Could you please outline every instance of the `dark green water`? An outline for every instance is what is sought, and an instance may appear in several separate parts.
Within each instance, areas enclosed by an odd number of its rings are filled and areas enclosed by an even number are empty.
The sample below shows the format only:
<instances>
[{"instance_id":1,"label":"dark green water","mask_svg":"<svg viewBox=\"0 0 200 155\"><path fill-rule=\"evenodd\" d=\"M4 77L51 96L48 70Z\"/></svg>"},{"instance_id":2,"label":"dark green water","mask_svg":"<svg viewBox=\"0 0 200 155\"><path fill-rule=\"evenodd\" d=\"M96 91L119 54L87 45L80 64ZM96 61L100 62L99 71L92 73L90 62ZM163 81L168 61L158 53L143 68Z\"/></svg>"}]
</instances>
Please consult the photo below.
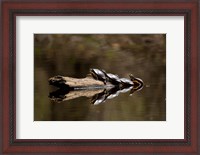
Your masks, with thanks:
<instances>
[{"instance_id":1,"label":"dark green water","mask_svg":"<svg viewBox=\"0 0 200 155\"><path fill-rule=\"evenodd\" d=\"M166 121L166 115L166 42L165 35L160 34L142 35L125 35L64 35L58 34L52 35L38 34L34 36L34 120L37 121L106 121ZM52 100L48 97L50 92L54 91L58 88L49 85L48 80L51 76L60 75L80 78L84 78L88 73L90 68L100 68L112 73L117 74L121 77L127 77L131 73L135 76L140 78L144 81L144 85L143 89L129 96L129 92L125 93L121 93L116 97L98 105L93 105L90 98L82 97L76 98L76 99L58 102Z\"/></svg>"}]
</instances>

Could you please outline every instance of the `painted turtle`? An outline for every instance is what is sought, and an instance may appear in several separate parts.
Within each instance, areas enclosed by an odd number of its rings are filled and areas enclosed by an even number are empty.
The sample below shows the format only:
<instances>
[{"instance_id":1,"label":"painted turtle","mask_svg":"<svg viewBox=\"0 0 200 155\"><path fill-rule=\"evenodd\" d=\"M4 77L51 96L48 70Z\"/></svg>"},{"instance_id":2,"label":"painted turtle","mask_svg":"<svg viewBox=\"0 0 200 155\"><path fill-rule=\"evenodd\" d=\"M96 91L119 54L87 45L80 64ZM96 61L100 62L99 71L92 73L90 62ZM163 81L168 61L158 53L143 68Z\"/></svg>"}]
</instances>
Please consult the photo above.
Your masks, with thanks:
<instances>
[{"instance_id":1,"label":"painted turtle","mask_svg":"<svg viewBox=\"0 0 200 155\"><path fill-rule=\"evenodd\" d=\"M131 80L132 80L134 84L134 88L135 90L139 90L143 87L144 83L140 78L135 78L131 73L129 76Z\"/></svg>"},{"instance_id":2,"label":"painted turtle","mask_svg":"<svg viewBox=\"0 0 200 155\"><path fill-rule=\"evenodd\" d=\"M121 84L124 86L131 86L135 84L129 79L125 78L120 78Z\"/></svg>"},{"instance_id":3,"label":"painted turtle","mask_svg":"<svg viewBox=\"0 0 200 155\"><path fill-rule=\"evenodd\" d=\"M106 83L106 78L107 80L105 73L102 71L98 69L90 69L90 72L93 78L97 80L99 80L103 82L104 82L105 85Z\"/></svg>"},{"instance_id":4,"label":"painted turtle","mask_svg":"<svg viewBox=\"0 0 200 155\"><path fill-rule=\"evenodd\" d=\"M107 73L106 76L109 82L114 85L119 85L120 83L120 78L116 75L109 73Z\"/></svg>"}]
</instances>

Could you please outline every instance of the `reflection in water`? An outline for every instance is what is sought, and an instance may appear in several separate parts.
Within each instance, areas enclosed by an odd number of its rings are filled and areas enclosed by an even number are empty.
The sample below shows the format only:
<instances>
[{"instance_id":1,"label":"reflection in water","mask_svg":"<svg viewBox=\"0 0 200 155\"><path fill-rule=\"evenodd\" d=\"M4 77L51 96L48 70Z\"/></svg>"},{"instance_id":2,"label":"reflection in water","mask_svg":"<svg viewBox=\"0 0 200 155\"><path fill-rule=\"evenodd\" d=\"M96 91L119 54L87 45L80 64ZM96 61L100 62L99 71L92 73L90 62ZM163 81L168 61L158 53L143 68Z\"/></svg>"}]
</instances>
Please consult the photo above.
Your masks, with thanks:
<instances>
[{"instance_id":1,"label":"reflection in water","mask_svg":"<svg viewBox=\"0 0 200 155\"><path fill-rule=\"evenodd\" d=\"M126 93L130 91L130 96L136 91L140 90L143 88L136 89L132 86L131 86L124 88L121 89L118 87L113 86L115 87L107 87L106 89L102 88L94 89L79 89L73 90L69 88L67 89L59 89L50 93L49 96L50 99L56 102L66 101L69 100L81 97L87 97L91 99L91 103L94 105L97 105L101 103L106 102L106 100L115 98L116 97L121 93Z\"/></svg>"},{"instance_id":2,"label":"reflection in water","mask_svg":"<svg viewBox=\"0 0 200 155\"><path fill-rule=\"evenodd\" d=\"M133 86L129 86L131 87L125 88L121 90L117 87L114 87L108 90L106 89L100 93L94 95L92 98L91 102L95 105L97 105L104 102L108 99L112 99L116 97L121 93L123 93L127 92L132 89L133 89Z\"/></svg>"}]
</instances>

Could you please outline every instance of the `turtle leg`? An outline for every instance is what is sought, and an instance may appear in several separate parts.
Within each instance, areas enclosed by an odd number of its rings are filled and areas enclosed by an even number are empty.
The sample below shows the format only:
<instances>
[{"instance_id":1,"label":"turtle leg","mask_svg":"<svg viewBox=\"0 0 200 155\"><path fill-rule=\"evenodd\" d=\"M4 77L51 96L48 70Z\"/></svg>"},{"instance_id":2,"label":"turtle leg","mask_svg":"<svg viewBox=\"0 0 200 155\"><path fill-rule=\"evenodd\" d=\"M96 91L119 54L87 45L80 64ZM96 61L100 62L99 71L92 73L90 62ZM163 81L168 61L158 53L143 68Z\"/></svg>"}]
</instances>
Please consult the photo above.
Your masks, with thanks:
<instances>
[{"instance_id":1,"label":"turtle leg","mask_svg":"<svg viewBox=\"0 0 200 155\"><path fill-rule=\"evenodd\" d=\"M96 80L99 80L97 75L93 74L92 73L92 77Z\"/></svg>"}]
</instances>

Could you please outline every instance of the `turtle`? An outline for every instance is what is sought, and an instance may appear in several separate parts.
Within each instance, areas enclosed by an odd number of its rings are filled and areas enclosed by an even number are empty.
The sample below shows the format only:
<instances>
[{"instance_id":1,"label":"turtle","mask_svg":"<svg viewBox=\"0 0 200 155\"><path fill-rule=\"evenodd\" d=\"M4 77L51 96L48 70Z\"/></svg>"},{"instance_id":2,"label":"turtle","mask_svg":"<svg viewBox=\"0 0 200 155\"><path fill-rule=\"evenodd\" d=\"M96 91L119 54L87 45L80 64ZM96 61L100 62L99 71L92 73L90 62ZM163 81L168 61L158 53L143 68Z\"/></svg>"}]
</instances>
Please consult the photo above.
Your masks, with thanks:
<instances>
[{"instance_id":1,"label":"turtle","mask_svg":"<svg viewBox=\"0 0 200 155\"><path fill-rule=\"evenodd\" d=\"M132 88L133 90L133 86L129 86L131 87L124 88L118 91L120 93L125 93L131 90Z\"/></svg>"},{"instance_id":2,"label":"turtle","mask_svg":"<svg viewBox=\"0 0 200 155\"><path fill-rule=\"evenodd\" d=\"M90 72L92 76L94 79L102 81L105 85L107 81L107 80L106 76L104 72L105 71L103 71L99 69L90 69Z\"/></svg>"},{"instance_id":3,"label":"turtle","mask_svg":"<svg viewBox=\"0 0 200 155\"><path fill-rule=\"evenodd\" d=\"M139 90L143 87L144 83L140 78L135 78L131 73L129 76L131 80L132 82L133 80L134 85L134 89L137 90Z\"/></svg>"},{"instance_id":4,"label":"turtle","mask_svg":"<svg viewBox=\"0 0 200 155\"><path fill-rule=\"evenodd\" d=\"M134 84L130 79L126 78L120 78L120 81L123 86L133 86Z\"/></svg>"},{"instance_id":5,"label":"turtle","mask_svg":"<svg viewBox=\"0 0 200 155\"><path fill-rule=\"evenodd\" d=\"M107 78L107 82L108 80L111 84L115 85L119 85L120 83L120 79L117 75L109 73L105 74Z\"/></svg>"}]
</instances>

